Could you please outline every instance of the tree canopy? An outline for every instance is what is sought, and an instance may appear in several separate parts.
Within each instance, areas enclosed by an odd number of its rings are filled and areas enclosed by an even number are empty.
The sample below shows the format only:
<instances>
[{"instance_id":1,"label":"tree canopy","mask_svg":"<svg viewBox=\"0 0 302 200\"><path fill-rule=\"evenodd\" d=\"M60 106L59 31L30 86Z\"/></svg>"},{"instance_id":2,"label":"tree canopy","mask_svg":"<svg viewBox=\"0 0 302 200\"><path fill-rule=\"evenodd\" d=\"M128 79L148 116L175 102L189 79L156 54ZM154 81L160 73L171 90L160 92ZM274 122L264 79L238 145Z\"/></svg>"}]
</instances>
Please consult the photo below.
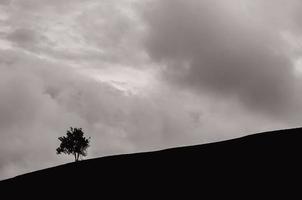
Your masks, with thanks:
<instances>
[{"instance_id":1,"label":"tree canopy","mask_svg":"<svg viewBox=\"0 0 302 200\"><path fill-rule=\"evenodd\" d=\"M82 130L82 128L76 128L70 127L69 131L68 129L66 135L58 138L59 139L61 143L59 147L56 150L57 154L61 154L62 153L70 155L71 154L74 156L75 160L75 161L79 161L80 157L82 156L86 156L87 154L87 149L89 146L90 138L86 138L84 137L84 133Z\"/></svg>"}]
</instances>

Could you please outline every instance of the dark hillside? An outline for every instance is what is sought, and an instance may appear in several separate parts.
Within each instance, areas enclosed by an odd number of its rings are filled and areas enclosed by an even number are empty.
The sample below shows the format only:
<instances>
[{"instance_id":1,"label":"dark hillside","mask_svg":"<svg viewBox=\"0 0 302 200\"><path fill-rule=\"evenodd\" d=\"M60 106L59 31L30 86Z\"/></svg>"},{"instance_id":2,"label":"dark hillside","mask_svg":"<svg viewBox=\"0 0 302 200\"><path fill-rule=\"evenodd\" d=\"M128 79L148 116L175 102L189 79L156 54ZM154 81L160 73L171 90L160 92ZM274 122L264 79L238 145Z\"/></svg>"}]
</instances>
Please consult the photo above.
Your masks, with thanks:
<instances>
[{"instance_id":1,"label":"dark hillside","mask_svg":"<svg viewBox=\"0 0 302 200\"><path fill-rule=\"evenodd\" d=\"M40 193L46 195L77 197L84 194L116 197L129 196L133 197L143 193L142 200L150 195L176 193L190 191L201 193L211 190L229 189L250 188L264 186L278 186L292 184L299 179L301 168L302 128L261 133L227 141L201 145L176 148L152 152L113 156L87 160L55 167L19 176L0 182L0 191L10 192L11 195L36 195Z\"/></svg>"}]
</instances>

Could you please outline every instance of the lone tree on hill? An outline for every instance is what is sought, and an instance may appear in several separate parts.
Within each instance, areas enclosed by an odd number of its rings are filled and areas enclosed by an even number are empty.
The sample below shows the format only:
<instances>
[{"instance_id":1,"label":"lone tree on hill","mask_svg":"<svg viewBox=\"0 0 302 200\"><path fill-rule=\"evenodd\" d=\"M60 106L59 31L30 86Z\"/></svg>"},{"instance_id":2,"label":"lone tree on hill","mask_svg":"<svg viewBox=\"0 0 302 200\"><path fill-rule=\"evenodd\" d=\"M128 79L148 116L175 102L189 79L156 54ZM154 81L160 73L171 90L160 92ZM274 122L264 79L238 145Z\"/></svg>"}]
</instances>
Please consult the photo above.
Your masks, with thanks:
<instances>
[{"instance_id":1,"label":"lone tree on hill","mask_svg":"<svg viewBox=\"0 0 302 200\"><path fill-rule=\"evenodd\" d=\"M60 153L69 154L67 155L71 154L74 155L75 161L75 162L79 161L80 157L81 156L85 156L87 155L87 151L86 151L89 146L90 138L86 138L84 137L84 133L82 130L82 128L74 128L70 127L70 130L67 130L66 136L63 136L58 138L61 142L60 146L56 149L57 154L62 154Z\"/></svg>"}]
</instances>

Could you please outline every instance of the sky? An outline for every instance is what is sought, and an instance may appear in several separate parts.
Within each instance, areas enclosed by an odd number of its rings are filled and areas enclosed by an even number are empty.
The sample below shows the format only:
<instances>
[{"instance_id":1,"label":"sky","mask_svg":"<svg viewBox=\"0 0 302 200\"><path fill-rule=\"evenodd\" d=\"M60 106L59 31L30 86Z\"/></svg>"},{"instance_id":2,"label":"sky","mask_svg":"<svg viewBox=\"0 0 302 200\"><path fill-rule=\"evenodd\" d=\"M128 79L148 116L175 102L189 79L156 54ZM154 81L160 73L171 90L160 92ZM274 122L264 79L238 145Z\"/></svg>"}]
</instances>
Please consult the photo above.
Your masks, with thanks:
<instances>
[{"instance_id":1,"label":"sky","mask_svg":"<svg viewBox=\"0 0 302 200\"><path fill-rule=\"evenodd\" d=\"M0 179L8 178L24 173L74 161L72 156L57 155L55 150L59 144L58 137L64 135L69 127L82 127L85 135L91 137L91 146L88 150L87 159L110 155L163 149L173 147L207 143L230 139L264 131L301 126L302 112L302 25L302 2L298 0L154 0L6 0L0 0Z\"/></svg>"}]
</instances>

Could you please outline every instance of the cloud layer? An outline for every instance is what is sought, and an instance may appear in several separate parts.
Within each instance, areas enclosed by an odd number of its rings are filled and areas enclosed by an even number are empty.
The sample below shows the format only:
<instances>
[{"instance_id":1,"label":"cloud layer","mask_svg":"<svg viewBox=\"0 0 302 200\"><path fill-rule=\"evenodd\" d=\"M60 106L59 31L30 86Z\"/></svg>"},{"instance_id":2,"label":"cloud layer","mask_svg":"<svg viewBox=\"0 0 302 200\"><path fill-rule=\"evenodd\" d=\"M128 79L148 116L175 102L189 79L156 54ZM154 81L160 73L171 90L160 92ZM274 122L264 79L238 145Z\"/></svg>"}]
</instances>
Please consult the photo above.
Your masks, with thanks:
<instances>
[{"instance_id":1,"label":"cloud layer","mask_svg":"<svg viewBox=\"0 0 302 200\"><path fill-rule=\"evenodd\" d=\"M298 80L294 73L292 58L288 54L289 48L281 36L282 32L288 29L297 30L293 19L281 12L281 2L270 2L264 3L268 8L270 4L272 9L263 11L259 9L255 10L253 8L262 8L262 2L255 2L245 1L231 3L217 0L211 1L197 1L193 0L185 1L164 0L152 2L153 10L146 9L145 18L149 26L149 35L146 44L151 57L167 66L164 71L164 76L171 84L195 90L201 92L209 92L222 97L229 96L237 98L249 109L258 111L277 116L287 113L292 114L296 101L301 99L292 99L297 91L296 86ZM282 17L281 24L274 24L270 18L279 17L279 13ZM296 6L297 2L293 1L291 6ZM293 7L288 8L292 11Z\"/></svg>"}]
</instances>

